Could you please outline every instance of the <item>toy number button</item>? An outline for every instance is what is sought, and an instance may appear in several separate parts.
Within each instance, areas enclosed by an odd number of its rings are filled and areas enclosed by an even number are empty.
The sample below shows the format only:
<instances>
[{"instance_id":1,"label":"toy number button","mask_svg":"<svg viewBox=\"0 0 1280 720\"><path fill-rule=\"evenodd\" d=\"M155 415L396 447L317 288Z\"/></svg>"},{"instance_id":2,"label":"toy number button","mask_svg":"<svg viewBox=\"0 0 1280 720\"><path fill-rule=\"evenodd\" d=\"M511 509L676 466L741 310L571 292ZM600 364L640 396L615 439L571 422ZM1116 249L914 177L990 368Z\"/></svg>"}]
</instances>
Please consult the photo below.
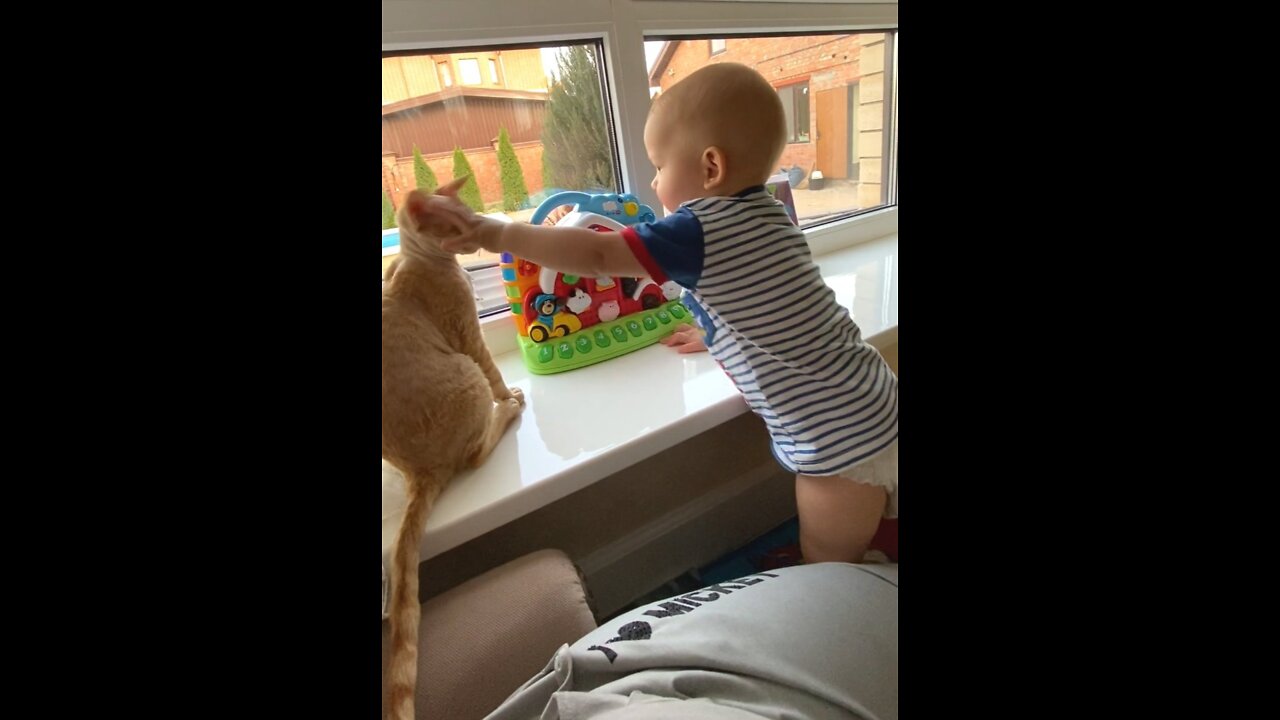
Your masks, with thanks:
<instances>
[{"instance_id":1,"label":"toy number button","mask_svg":"<svg viewBox=\"0 0 1280 720\"><path fill-rule=\"evenodd\" d=\"M670 324L671 318L667 311L663 310L657 313L656 315L659 321L664 324Z\"/></svg>"},{"instance_id":2,"label":"toy number button","mask_svg":"<svg viewBox=\"0 0 1280 720\"><path fill-rule=\"evenodd\" d=\"M578 351L582 353L588 353L592 348L591 341L586 337L578 337L575 342Z\"/></svg>"},{"instance_id":3,"label":"toy number button","mask_svg":"<svg viewBox=\"0 0 1280 720\"><path fill-rule=\"evenodd\" d=\"M673 305L670 309L671 314L677 319L683 318L686 313L682 306L678 305Z\"/></svg>"},{"instance_id":4,"label":"toy number button","mask_svg":"<svg viewBox=\"0 0 1280 720\"><path fill-rule=\"evenodd\" d=\"M652 316L646 315L643 319L643 324L645 329L651 331L655 330L657 327L657 322Z\"/></svg>"},{"instance_id":5,"label":"toy number button","mask_svg":"<svg viewBox=\"0 0 1280 720\"><path fill-rule=\"evenodd\" d=\"M620 342L624 342L628 339L627 335L623 327L619 326L614 326L611 331L615 339Z\"/></svg>"},{"instance_id":6,"label":"toy number button","mask_svg":"<svg viewBox=\"0 0 1280 720\"><path fill-rule=\"evenodd\" d=\"M594 331L594 339L597 345L602 348L607 347L610 343L608 336L601 330Z\"/></svg>"},{"instance_id":7,"label":"toy number button","mask_svg":"<svg viewBox=\"0 0 1280 720\"><path fill-rule=\"evenodd\" d=\"M558 344L557 351L561 358L566 359L572 358L573 354L573 349L570 343L566 342L562 342Z\"/></svg>"},{"instance_id":8,"label":"toy number button","mask_svg":"<svg viewBox=\"0 0 1280 720\"><path fill-rule=\"evenodd\" d=\"M550 362L554 357L554 351L552 347L548 345L543 345L539 347L538 356L538 361L542 363Z\"/></svg>"},{"instance_id":9,"label":"toy number button","mask_svg":"<svg viewBox=\"0 0 1280 720\"><path fill-rule=\"evenodd\" d=\"M634 336L639 338L642 334L641 326L635 320L631 320L626 323L627 332L628 331Z\"/></svg>"}]
</instances>

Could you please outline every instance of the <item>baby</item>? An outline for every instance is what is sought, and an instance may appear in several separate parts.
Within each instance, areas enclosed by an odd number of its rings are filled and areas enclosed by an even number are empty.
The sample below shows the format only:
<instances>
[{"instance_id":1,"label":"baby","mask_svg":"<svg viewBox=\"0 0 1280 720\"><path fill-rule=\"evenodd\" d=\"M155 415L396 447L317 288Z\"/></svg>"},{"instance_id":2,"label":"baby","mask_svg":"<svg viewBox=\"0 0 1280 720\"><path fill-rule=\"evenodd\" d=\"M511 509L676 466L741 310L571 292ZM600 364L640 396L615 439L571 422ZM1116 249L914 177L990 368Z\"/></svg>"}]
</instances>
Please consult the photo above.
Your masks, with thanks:
<instances>
[{"instance_id":1,"label":"baby","mask_svg":"<svg viewBox=\"0 0 1280 720\"><path fill-rule=\"evenodd\" d=\"M801 230L763 186L785 145L785 114L778 94L762 76L742 64L720 63L700 69L655 98L644 130L644 144L657 173L651 184L667 212L663 219L607 234L584 228L505 223L473 214L459 203L441 200L433 207L466 232L441 243L444 249L454 253L505 252L578 276L648 276L660 284L672 280L690 291L685 299L703 332L702 344L680 334L675 342L683 352L706 346L768 429L777 461L795 475L802 552L807 562L861 561L883 517L897 517L897 379L820 277Z\"/></svg>"}]
</instances>

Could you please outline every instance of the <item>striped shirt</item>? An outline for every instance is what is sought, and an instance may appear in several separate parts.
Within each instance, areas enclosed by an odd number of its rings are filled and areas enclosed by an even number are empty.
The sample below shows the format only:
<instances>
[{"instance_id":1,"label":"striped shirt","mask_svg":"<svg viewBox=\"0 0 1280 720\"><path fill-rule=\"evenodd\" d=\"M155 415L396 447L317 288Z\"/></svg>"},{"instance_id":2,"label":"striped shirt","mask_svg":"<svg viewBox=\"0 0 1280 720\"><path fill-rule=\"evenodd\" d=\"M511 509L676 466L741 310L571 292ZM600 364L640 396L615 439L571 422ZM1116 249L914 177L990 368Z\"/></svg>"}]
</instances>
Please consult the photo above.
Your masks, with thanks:
<instances>
[{"instance_id":1,"label":"striped shirt","mask_svg":"<svg viewBox=\"0 0 1280 720\"><path fill-rule=\"evenodd\" d=\"M784 207L760 185L731 197L709 197L688 202L660 221L628 227L621 233L635 255L657 283L673 280L689 290L684 300L706 334L705 344L756 414L764 420L772 439L775 458L791 472L821 476L841 474L888 447L897 438L897 380L875 348L863 342L860 330L822 278L800 229L793 224Z\"/></svg>"}]
</instances>

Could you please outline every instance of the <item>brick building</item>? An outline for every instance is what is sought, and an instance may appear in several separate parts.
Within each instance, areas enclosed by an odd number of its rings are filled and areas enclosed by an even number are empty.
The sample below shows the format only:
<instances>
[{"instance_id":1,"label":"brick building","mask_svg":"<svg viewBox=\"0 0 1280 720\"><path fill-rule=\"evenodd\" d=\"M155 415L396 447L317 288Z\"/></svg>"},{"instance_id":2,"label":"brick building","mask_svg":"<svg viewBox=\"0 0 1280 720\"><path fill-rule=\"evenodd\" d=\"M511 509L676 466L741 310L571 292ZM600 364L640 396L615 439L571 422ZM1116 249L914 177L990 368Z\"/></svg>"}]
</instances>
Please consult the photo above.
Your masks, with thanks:
<instances>
[{"instance_id":1,"label":"brick building","mask_svg":"<svg viewBox=\"0 0 1280 720\"><path fill-rule=\"evenodd\" d=\"M882 179L885 153L885 76L887 44L884 32L813 37L740 38L669 41L664 44L650 72L650 86L665 89L702 66L718 62L736 62L754 68L777 89L782 99L788 122L788 142L779 162L780 168L801 167L807 171L820 170L826 178L858 182L858 206L869 207L884 202Z\"/></svg>"}]
</instances>

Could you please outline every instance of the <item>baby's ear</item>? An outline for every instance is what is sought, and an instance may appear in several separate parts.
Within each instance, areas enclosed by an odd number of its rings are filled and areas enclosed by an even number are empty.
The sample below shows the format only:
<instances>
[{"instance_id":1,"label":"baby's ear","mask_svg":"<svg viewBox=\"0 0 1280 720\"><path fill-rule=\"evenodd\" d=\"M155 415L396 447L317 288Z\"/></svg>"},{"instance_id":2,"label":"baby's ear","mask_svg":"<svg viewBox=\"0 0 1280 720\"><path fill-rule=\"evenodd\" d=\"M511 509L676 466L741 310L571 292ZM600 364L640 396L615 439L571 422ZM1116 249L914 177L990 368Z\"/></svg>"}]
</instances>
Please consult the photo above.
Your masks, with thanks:
<instances>
[{"instance_id":1,"label":"baby's ear","mask_svg":"<svg viewBox=\"0 0 1280 720\"><path fill-rule=\"evenodd\" d=\"M717 186L725 180L727 173L727 161L726 154L723 149L717 146L709 146L704 150L701 158L704 175L704 189L709 190Z\"/></svg>"},{"instance_id":2,"label":"baby's ear","mask_svg":"<svg viewBox=\"0 0 1280 720\"><path fill-rule=\"evenodd\" d=\"M469 179L470 175L464 175L457 178L445 185L438 188L436 194L452 197L456 198L458 192L464 183Z\"/></svg>"}]
</instances>

